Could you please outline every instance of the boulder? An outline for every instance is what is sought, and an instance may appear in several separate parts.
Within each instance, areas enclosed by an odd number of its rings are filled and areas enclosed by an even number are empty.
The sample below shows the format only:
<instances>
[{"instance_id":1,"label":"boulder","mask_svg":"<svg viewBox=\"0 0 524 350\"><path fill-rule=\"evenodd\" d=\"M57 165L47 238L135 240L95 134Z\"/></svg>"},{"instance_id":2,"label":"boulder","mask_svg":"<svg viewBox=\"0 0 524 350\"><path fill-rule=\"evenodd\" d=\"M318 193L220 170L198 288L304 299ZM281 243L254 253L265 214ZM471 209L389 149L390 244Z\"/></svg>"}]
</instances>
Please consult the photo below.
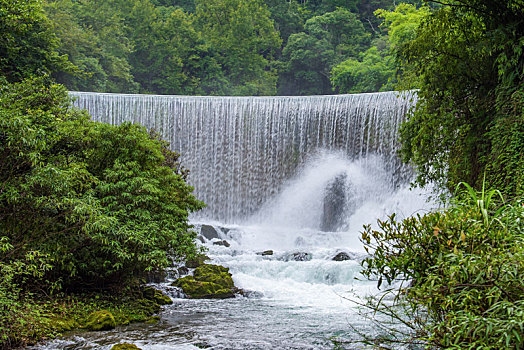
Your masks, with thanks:
<instances>
[{"instance_id":1,"label":"boulder","mask_svg":"<svg viewBox=\"0 0 524 350\"><path fill-rule=\"evenodd\" d=\"M55 331L59 332L63 332L70 331L74 329L79 327L79 325L74 319L52 318L47 320L49 327Z\"/></svg>"},{"instance_id":2,"label":"boulder","mask_svg":"<svg viewBox=\"0 0 524 350\"><path fill-rule=\"evenodd\" d=\"M114 329L116 327L116 323L114 317L111 312L105 310L101 310L92 313L87 317L85 328L92 331L98 331Z\"/></svg>"},{"instance_id":3,"label":"boulder","mask_svg":"<svg viewBox=\"0 0 524 350\"><path fill-rule=\"evenodd\" d=\"M217 298L221 299L234 297L234 294L237 289L234 285L229 269L219 265L203 264L195 269L193 276L187 276L177 279L172 285L182 288L183 292L190 298L195 299L206 299Z\"/></svg>"},{"instance_id":4,"label":"boulder","mask_svg":"<svg viewBox=\"0 0 524 350\"><path fill-rule=\"evenodd\" d=\"M111 350L142 350L136 346L136 345L128 343L121 343L119 344L115 344L112 348L111 346Z\"/></svg>"},{"instance_id":5,"label":"boulder","mask_svg":"<svg viewBox=\"0 0 524 350\"><path fill-rule=\"evenodd\" d=\"M266 250L266 251L255 253L258 255L266 256L270 256L274 254L273 250Z\"/></svg>"},{"instance_id":6,"label":"boulder","mask_svg":"<svg viewBox=\"0 0 524 350\"><path fill-rule=\"evenodd\" d=\"M188 274L189 274L189 270L188 267L184 266L182 266L177 269L177 272L179 276L184 276Z\"/></svg>"},{"instance_id":7,"label":"boulder","mask_svg":"<svg viewBox=\"0 0 524 350\"><path fill-rule=\"evenodd\" d=\"M225 240L220 240L222 241L217 241L213 242L213 245L223 246L228 247L230 247L230 243Z\"/></svg>"},{"instance_id":8,"label":"boulder","mask_svg":"<svg viewBox=\"0 0 524 350\"><path fill-rule=\"evenodd\" d=\"M347 199L346 197L347 185L347 175L343 173L338 175L327 185L323 202L323 213L322 213L320 229L323 231L335 231L343 225Z\"/></svg>"},{"instance_id":9,"label":"boulder","mask_svg":"<svg viewBox=\"0 0 524 350\"><path fill-rule=\"evenodd\" d=\"M218 232L213 226L204 224L204 225L201 226L200 235L202 236L208 240L216 239L220 238Z\"/></svg>"},{"instance_id":10,"label":"boulder","mask_svg":"<svg viewBox=\"0 0 524 350\"><path fill-rule=\"evenodd\" d=\"M173 304L173 302L170 297L162 293L161 291L151 287L147 287L143 289L143 294L144 298L151 300L160 305L166 305Z\"/></svg>"},{"instance_id":11,"label":"boulder","mask_svg":"<svg viewBox=\"0 0 524 350\"><path fill-rule=\"evenodd\" d=\"M350 255L345 252L340 252L331 260L336 261L343 261L350 260L352 259Z\"/></svg>"}]
</instances>

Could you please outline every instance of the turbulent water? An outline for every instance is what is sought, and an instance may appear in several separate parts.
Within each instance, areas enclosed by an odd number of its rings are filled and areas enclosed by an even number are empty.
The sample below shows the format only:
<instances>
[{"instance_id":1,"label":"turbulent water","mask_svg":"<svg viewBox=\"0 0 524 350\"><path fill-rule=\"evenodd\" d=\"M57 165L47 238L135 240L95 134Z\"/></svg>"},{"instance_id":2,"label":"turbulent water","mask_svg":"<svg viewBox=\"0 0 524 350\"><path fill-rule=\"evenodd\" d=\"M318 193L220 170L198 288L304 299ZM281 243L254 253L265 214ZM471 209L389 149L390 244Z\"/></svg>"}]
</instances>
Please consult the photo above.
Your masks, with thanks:
<instances>
[{"instance_id":1,"label":"turbulent water","mask_svg":"<svg viewBox=\"0 0 524 350\"><path fill-rule=\"evenodd\" d=\"M143 349L332 349L336 341L343 341L341 348L358 349L363 347L352 342L360 338L359 332L371 336L378 331L369 320L359 316L354 300L376 292L375 283L359 279L360 261L365 255L358 238L363 224L369 224L394 212L405 217L432 207L427 201L428 193L409 189L410 169L401 165L396 155L398 127L412 103L410 96L399 97L394 93L304 97L182 97L71 93L78 98L76 105L89 110L95 120L117 124L130 121L154 128L183 154L183 164L191 170L191 181L198 197L208 203L209 208L192 219L197 230L204 224L215 226L219 237L205 242L212 260L230 268L235 284L248 292L246 296L223 300L192 300L180 298L178 292L166 283L160 285L175 301L174 305L165 307L157 325L133 325L102 333L79 333L38 347L44 349L110 349L111 345L120 342L133 342ZM334 261L333 257L343 251L351 260ZM226 239L231 247L218 246L213 243ZM273 255L263 256L260 252L273 249Z\"/></svg>"}]
</instances>

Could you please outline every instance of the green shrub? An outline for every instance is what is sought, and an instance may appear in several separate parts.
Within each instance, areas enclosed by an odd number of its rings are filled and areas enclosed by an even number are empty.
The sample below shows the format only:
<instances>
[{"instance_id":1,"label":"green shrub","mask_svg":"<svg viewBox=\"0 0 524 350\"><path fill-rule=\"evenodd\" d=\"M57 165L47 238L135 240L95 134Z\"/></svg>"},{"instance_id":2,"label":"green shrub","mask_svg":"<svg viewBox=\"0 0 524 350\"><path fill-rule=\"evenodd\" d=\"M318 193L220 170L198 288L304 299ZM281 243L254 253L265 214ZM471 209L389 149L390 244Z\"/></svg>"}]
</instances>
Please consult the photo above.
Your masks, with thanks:
<instances>
[{"instance_id":1,"label":"green shrub","mask_svg":"<svg viewBox=\"0 0 524 350\"><path fill-rule=\"evenodd\" d=\"M9 266L33 251L39 252L53 268L40 278L22 284L38 284L46 288L53 282L59 282L65 287L76 289L86 287L105 288L139 277L146 271L163 268L169 264L171 258L192 257L197 252L193 242L194 235L187 221L188 213L204 206L191 194L192 188L183 181L186 173L178 164L176 154L168 150L165 143L151 136L143 127L129 124L113 126L92 122L87 114L70 108L67 94L62 86L44 83L42 79L33 79L17 84L3 86L0 90L0 193L0 235L13 246L8 255L0 257L0 262Z\"/></svg>"},{"instance_id":2,"label":"green shrub","mask_svg":"<svg viewBox=\"0 0 524 350\"><path fill-rule=\"evenodd\" d=\"M520 202L509 205L495 205L496 191L477 194L468 186L470 196L447 209L398 221L393 214L387 221L379 221L379 230L373 230L368 225L362 235L362 241L371 256L363 261L364 273L368 278L378 278L378 286L389 284L385 293L392 293L396 296L392 304L384 298L371 300L369 307L395 317L411 330L405 342L417 342L421 340L425 343L439 347L461 349L521 349L524 339L524 208Z\"/></svg>"}]
</instances>

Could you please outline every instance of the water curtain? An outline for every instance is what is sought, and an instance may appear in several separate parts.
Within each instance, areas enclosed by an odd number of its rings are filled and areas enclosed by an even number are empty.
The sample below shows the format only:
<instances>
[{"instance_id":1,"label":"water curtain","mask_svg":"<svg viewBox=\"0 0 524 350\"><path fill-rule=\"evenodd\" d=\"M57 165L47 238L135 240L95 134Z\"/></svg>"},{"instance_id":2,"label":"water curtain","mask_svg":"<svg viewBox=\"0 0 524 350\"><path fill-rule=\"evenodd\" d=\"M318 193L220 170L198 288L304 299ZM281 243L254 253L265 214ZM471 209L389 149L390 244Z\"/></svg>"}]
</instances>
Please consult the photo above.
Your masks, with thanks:
<instances>
[{"instance_id":1,"label":"water curtain","mask_svg":"<svg viewBox=\"0 0 524 350\"><path fill-rule=\"evenodd\" d=\"M199 215L208 219L234 223L247 217L257 210L266 200L280 191L284 183L312 155L321 151L341 151L351 160L366 159L370 154L380 157L390 178L391 187L409 178L409 169L400 162L397 156L399 126L414 102L415 94L392 92L346 95L287 97L206 97L117 94L82 92L69 92L75 99L75 106L88 110L95 121L113 124L120 124L127 121L140 124L159 133L164 139L170 142L172 149L181 152L183 165L191 170L190 183L194 186L197 197L207 203L208 207Z\"/></svg>"}]
</instances>

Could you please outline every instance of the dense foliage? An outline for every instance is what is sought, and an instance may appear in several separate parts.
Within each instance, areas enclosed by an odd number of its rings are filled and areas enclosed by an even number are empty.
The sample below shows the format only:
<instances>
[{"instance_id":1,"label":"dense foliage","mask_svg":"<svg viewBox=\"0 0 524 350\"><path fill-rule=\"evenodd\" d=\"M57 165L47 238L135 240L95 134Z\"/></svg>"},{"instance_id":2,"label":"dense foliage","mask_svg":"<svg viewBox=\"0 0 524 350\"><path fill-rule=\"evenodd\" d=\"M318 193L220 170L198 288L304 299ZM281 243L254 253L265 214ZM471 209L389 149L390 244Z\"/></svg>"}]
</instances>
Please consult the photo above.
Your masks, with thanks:
<instances>
[{"instance_id":1,"label":"dense foliage","mask_svg":"<svg viewBox=\"0 0 524 350\"><path fill-rule=\"evenodd\" d=\"M193 237L188 231L187 216L189 212L200 208L201 204L191 194L191 188L184 181L183 175L176 161L167 163L165 155L173 154L166 146L139 126L128 124L113 126L91 122L87 114L70 109L64 88L58 85L44 83L38 79L3 87L0 93L0 124L2 132L0 146L0 227L4 242L12 246L4 262L9 262L34 251L44 254L54 269L46 277L53 281L59 281L52 276L60 276L61 283L70 287L72 283L84 283L99 287L108 283L135 276L141 272L165 266L169 263L168 256L185 256L194 253Z\"/></svg>"},{"instance_id":2,"label":"dense foliage","mask_svg":"<svg viewBox=\"0 0 524 350\"><path fill-rule=\"evenodd\" d=\"M493 0L441 1L445 5L424 18L416 31L415 37L396 46L396 53L403 66L404 84L418 88L419 101L413 115L402 129L403 146L402 155L417 166L420 185L432 180L452 188L463 180L479 188L485 173L488 182L509 196L521 195L524 190L524 34L524 5L521 1Z\"/></svg>"},{"instance_id":3,"label":"dense foliage","mask_svg":"<svg viewBox=\"0 0 524 350\"><path fill-rule=\"evenodd\" d=\"M71 109L64 87L39 79L29 79L20 83L3 85L0 90L0 303L0 333L24 320L24 305L22 301L30 292L119 288L139 280L146 271L164 269L175 258L191 257L195 252L194 236L187 221L189 212L201 208L202 204L191 195L192 188L185 183L186 170L181 168L177 161L178 155L169 150L166 145L142 127L129 124L114 126L92 122L86 113Z\"/></svg>"},{"instance_id":4,"label":"dense foliage","mask_svg":"<svg viewBox=\"0 0 524 350\"><path fill-rule=\"evenodd\" d=\"M368 226L361 236L365 246L372 255L364 261L364 274L372 278L378 278L379 286L389 285L386 294L393 292L396 296L393 303L384 299L372 300L369 306L400 321L382 338L375 339L376 344L390 345L400 343L428 344L437 348L466 349L522 349L524 338L524 209L521 201L509 206L501 204L499 192L493 191L477 193L469 186L469 194L450 208L398 221L393 214L387 221L380 221L378 231Z\"/></svg>"},{"instance_id":5,"label":"dense foliage","mask_svg":"<svg viewBox=\"0 0 524 350\"><path fill-rule=\"evenodd\" d=\"M290 95L344 93L392 89L395 71L389 50L387 28L378 25L382 21L372 13L379 8L393 10L393 0L247 0L169 0L115 0L103 1L47 0L43 2L45 13L38 12L39 4L25 0L22 3L31 3L38 15L48 22L47 31L54 44L55 54L69 59L78 69L58 69L53 76L70 90L140 93L216 95ZM373 78L368 79L366 67L371 61ZM333 72L334 66L350 60ZM421 1L407 1L415 4ZM357 66L348 62L357 62Z\"/></svg>"},{"instance_id":6,"label":"dense foliage","mask_svg":"<svg viewBox=\"0 0 524 350\"><path fill-rule=\"evenodd\" d=\"M52 32L48 20L42 11L40 4L34 1L0 0L0 76L11 82L26 78L36 73L48 73L60 70L73 71L72 65L67 62L67 57L59 54L58 49L59 43L55 36Z\"/></svg>"}]
</instances>

